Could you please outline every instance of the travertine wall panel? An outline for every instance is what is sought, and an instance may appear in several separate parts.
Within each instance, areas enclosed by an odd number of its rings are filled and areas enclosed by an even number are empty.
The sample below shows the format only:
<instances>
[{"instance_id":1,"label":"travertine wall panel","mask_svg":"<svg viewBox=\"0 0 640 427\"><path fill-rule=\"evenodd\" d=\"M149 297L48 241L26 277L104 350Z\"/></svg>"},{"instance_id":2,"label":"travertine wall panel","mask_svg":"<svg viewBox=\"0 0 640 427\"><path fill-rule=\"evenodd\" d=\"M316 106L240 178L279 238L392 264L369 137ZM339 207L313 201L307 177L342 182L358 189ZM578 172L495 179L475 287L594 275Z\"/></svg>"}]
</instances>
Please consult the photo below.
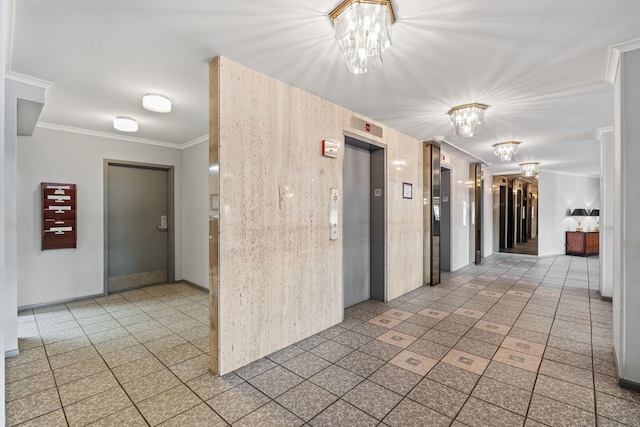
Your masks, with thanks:
<instances>
[{"instance_id":1,"label":"travertine wall panel","mask_svg":"<svg viewBox=\"0 0 640 427\"><path fill-rule=\"evenodd\" d=\"M384 139L387 146L387 256L387 299L393 299L421 286L423 281L423 198L422 143L391 129L385 129ZM403 198L403 182L412 183L412 199Z\"/></svg>"},{"instance_id":2,"label":"travertine wall panel","mask_svg":"<svg viewBox=\"0 0 640 427\"><path fill-rule=\"evenodd\" d=\"M216 320L212 318L212 342L216 342L218 373L223 374L339 323L343 318L341 215L338 241L329 240L329 212L330 188L337 188L342 197L343 131L363 135L350 127L352 113L338 106L246 68L225 58L218 58L212 65L212 76L218 79L218 114L213 111L211 141L219 161L219 260L217 295L212 292L212 315L217 308ZM422 285L422 207L420 203L422 159L418 141L384 127L384 138L380 139L387 147L387 295L393 297ZM320 148L323 138L340 142L339 158L332 159L321 156ZM414 199L402 199L402 181L414 183ZM401 170L394 169L393 160L406 161ZM212 370L216 371L215 358L212 353Z\"/></svg>"}]
</instances>

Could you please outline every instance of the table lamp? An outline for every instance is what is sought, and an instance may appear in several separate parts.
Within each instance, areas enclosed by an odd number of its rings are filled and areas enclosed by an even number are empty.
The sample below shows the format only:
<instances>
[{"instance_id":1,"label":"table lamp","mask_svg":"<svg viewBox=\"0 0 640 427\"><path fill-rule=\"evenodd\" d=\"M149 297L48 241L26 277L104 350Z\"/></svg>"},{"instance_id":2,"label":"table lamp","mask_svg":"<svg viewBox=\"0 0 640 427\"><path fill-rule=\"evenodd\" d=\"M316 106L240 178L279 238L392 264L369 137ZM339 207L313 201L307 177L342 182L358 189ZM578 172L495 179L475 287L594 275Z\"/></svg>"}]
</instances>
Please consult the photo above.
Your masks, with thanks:
<instances>
[{"instance_id":1,"label":"table lamp","mask_svg":"<svg viewBox=\"0 0 640 427\"><path fill-rule=\"evenodd\" d=\"M599 209L592 209L590 212L589 216L594 217L596 217L596 224L595 231L599 231Z\"/></svg>"},{"instance_id":2,"label":"table lamp","mask_svg":"<svg viewBox=\"0 0 640 427\"><path fill-rule=\"evenodd\" d=\"M581 221L582 217L587 216L588 216L586 210L581 208L576 208L578 209L574 209L570 216L574 216L578 217L578 225L576 229L577 232L581 232L584 230L581 226Z\"/></svg>"}]
</instances>

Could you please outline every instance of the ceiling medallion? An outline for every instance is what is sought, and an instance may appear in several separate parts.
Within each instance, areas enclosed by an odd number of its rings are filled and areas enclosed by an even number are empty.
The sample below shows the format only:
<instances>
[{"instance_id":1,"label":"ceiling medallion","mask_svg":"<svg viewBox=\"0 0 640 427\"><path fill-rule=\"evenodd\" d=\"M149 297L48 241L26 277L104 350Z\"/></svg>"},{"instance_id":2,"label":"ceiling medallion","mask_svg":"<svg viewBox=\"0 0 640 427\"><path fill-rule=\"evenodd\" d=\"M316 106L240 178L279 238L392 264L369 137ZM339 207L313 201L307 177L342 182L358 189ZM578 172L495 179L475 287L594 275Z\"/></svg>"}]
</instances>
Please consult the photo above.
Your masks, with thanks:
<instances>
[{"instance_id":1,"label":"ceiling medallion","mask_svg":"<svg viewBox=\"0 0 640 427\"><path fill-rule=\"evenodd\" d=\"M391 46L391 26L395 21L395 17L390 0L345 0L335 9L329 15L333 22L336 40L345 57L346 66L353 74L363 74L369 71L376 71L383 66L382 53Z\"/></svg>"},{"instance_id":2,"label":"ceiling medallion","mask_svg":"<svg viewBox=\"0 0 640 427\"><path fill-rule=\"evenodd\" d=\"M500 161L512 161L515 157L515 155L518 151L519 146L520 142L516 141L508 141L506 142L498 143L493 145L494 152L500 159Z\"/></svg>"},{"instance_id":3,"label":"ceiling medallion","mask_svg":"<svg viewBox=\"0 0 640 427\"><path fill-rule=\"evenodd\" d=\"M485 111L489 105L474 103L452 107L447 114L450 116L450 122L453 127L454 125L455 136L471 137L475 135L479 132L479 126L483 123Z\"/></svg>"}]
</instances>

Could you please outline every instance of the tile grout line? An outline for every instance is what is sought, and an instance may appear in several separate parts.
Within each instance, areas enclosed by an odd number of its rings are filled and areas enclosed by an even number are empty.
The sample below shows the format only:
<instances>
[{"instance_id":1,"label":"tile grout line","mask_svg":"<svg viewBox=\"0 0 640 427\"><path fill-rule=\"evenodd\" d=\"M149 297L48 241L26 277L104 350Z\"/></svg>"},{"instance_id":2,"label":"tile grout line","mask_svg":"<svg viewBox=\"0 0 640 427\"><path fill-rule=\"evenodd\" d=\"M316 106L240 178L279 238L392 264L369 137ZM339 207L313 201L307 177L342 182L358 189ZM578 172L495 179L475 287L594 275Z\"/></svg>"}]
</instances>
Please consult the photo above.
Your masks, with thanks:
<instances>
[{"instance_id":1,"label":"tile grout line","mask_svg":"<svg viewBox=\"0 0 640 427\"><path fill-rule=\"evenodd\" d=\"M543 353L541 357L540 363L536 371L534 384L531 393L525 416L525 422L529 417L529 413L535 392L535 388L538 382L538 378L540 374L540 370L544 356L549 345L549 340L551 336L551 330L553 327L560 303L562 299L562 295L566 283L566 279L568 276L570 267L570 263L567 268L563 282L558 299L555 306L554 314L552 318L553 319L545 344L545 348ZM541 283L548 274L556 260L554 260L543 277ZM542 422L538 421L542 424Z\"/></svg>"}]
</instances>

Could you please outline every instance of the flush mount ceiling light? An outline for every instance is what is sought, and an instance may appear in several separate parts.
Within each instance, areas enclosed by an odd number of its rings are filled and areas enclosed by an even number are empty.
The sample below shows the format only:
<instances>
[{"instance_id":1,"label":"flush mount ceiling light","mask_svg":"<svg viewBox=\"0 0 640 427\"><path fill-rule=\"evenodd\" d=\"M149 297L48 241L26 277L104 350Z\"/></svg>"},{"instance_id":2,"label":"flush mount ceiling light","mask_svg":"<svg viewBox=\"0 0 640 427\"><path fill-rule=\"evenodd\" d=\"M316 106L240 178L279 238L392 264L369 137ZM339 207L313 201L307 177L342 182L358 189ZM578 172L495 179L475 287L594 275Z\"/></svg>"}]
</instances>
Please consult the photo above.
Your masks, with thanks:
<instances>
[{"instance_id":1,"label":"flush mount ceiling light","mask_svg":"<svg viewBox=\"0 0 640 427\"><path fill-rule=\"evenodd\" d=\"M518 151L518 147L521 142L515 141L509 141L500 143L493 145L494 150L495 154L499 157L500 161L511 161L514 159L515 155Z\"/></svg>"},{"instance_id":2,"label":"flush mount ceiling light","mask_svg":"<svg viewBox=\"0 0 640 427\"><path fill-rule=\"evenodd\" d=\"M148 110L155 112L166 113L171 111L172 104L170 99L164 95L158 94L148 93L143 96L143 107Z\"/></svg>"},{"instance_id":3,"label":"flush mount ceiling light","mask_svg":"<svg viewBox=\"0 0 640 427\"><path fill-rule=\"evenodd\" d=\"M138 132L138 125L137 121L132 118L123 116L118 116L114 119L113 123L114 129L125 132Z\"/></svg>"},{"instance_id":4,"label":"flush mount ceiling light","mask_svg":"<svg viewBox=\"0 0 640 427\"><path fill-rule=\"evenodd\" d=\"M483 123L485 111L489 105L474 103L452 107L447 114L450 116L450 122L453 127L454 125L455 136L471 137L475 135L479 132L479 126Z\"/></svg>"},{"instance_id":5,"label":"flush mount ceiling light","mask_svg":"<svg viewBox=\"0 0 640 427\"><path fill-rule=\"evenodd\" d=\"M526 163L520 163L519 165L521 169L522 176L525 177L534 177L538 174L539 168L539 162L530 162Z\"/></svg>"},{"instance_id":6,"label":"flush mount ceiling light","mask_svg":"<svg viewBox=\"0 0 640 427\"><path fill-rule=\"evenodd\" d=\"M361 74L381 68L383 64L382 55L391 45L391 39L390 34L391 26L395 21L395 17L390 0L345 0L335 9L329 15L333 22L335 35L338 45L344 54L347 67L353 74Z\"/></svg>"}]
</instances>

